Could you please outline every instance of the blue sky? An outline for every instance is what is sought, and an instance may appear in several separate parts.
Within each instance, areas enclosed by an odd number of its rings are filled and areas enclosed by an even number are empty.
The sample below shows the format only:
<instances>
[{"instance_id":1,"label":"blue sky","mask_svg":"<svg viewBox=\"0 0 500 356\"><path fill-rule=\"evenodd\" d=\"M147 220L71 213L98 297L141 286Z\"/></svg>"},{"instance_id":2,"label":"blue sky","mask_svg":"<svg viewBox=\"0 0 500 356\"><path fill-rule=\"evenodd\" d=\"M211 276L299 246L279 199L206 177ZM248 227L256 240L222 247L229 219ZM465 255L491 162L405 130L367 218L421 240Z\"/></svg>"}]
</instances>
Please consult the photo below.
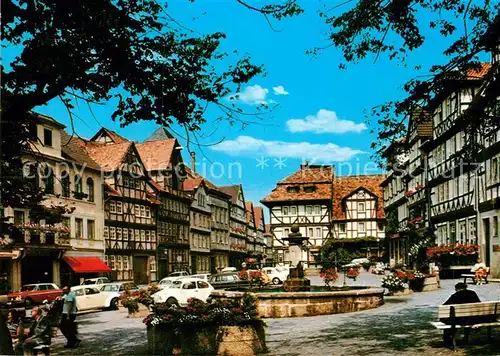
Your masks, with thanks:
<instances>
[{"instance_id":1,"label":"blue sky","mask_svg":"<svg viewBox=\"0 0 500 356\"><path fill-rule=\"evenodd\" d=\"M263 124L248 125L243 131L239 126L211 122L216 113L210 110L203 132L206 136L216 130L210 137L200 140L204 145L224 139L221 145L198 148L191 146L197 152L198 172L204 174L215 183L222 185L243 183L247 200L258 201L271 191L276 182L298 169L300 162L306 159L313 163L329 163L338 166L346 162L362 167L371 161L370 144L374 139L365 123L364 110L403 95L399 87L416 73L412 66L423 63L424 69L441 60L442 40L439 35L412 55L406 68L382 57L375 63L371 57L358 64L350 65L346 71L337 68L341 57L339 50L330 49L317 57L306 55L305 50L328 44L324 40L327 29L317 15L318 3L314 1L304 2L308 6L303 16L272 23L279 32L273 31L262 16L244 8L233 1L217 1L199 0L192 3L186 0L169 2L168 13L186 26L202 33L221 31L228 35L221 49L228 51L236 49L241 53L248 53L254 62L264 64L268 76L256 78L242 89L239 101L243 109L250 111L255 110L255 103L266 102L280 105L265 120ZM157 128L153 123L144 122L121 128L109 118L115 107L113 102L100 106L92 106L97 119L93 118L85 104L81 101L76 110L78 117L75 121L76 130L83 137L90 137L103 125L133 140L142 141ZM54 101L45 106L38 108L39 112L49 115L69 126L69 117L62 103ZM377 173L372 163L366 173ZM184 160L189 163L189 156L184 148ZM349 173L343 168L339 174ZM178 134L183 131L173 127ZM266 164L259 167L259 161ZM238 173L238 164L242 174Z\"/></svg>"}]
</instances>

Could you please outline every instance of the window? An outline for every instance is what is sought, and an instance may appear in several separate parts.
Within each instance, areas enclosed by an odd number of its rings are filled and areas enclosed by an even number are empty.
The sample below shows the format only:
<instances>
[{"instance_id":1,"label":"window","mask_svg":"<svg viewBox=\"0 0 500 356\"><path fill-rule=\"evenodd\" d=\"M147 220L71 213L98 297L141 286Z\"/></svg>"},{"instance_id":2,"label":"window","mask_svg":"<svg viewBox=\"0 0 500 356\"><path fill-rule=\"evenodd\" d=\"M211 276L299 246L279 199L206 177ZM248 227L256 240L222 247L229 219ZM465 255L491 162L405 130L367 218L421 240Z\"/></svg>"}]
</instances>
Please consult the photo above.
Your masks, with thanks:
<instances>
[{"instance_id":1,"label":"window","mask_svg":"<svg viewBox=\"0 0 500 356\"><path fill-rule=\"evenodd\" d=\"M156 270L156 260L154 256L152 258L151 256L150 266L150 270L151 272L155 272Z\"/></svg>"},{"instance_id":2,"label":"window","mask_svg":"<svg viewBox=\"0 0 500 356\"><path fill-rule=\"evenodd\" d=\"M145 232L145 239L148 243L150 240L150 231L148 230L146 231Z\"/></svg>"},{"instance_id":3,"label":"window","mask_svg":"<svg viewBox=\"0 0 500 356\"><path fill-rule=\"evenodd\" d=\"M312 193L316 191L316 186L305 186L304 188L304 192L308 193Z\"/></svg>"},{"instance_id":4,"label":"window","mask_svg":"<svg viewBox=\"0 0 500 356\"><path fill-rule=\"evenodd\" d=\"M499 179L499 161L500 157L494 157L491 162L491 182L494 183L498 181Z\"/></svg>"},{"instance_id":5,"label":"window","mask_svg":"<svg viewBox=\"0 0 500 356\"><path fill-rule=\"evenodd\" d=\"M363 202L358 202L358 212L365 212L365 203Z\"/></svg>"},{"instance_id":6,"label":"window","mask_svg":"<svg viewBox=\"0 0 500 356\"><path fill-rule=\"evenodd\" d=\"M293 206L290 208L291 214L292 215L296 215L297 213L297 207Z\"/></svg>"},{"instance_id":7,"label":"window","mask_svg":"<svg viewBox=\"0 0 500 356\"><path fill-rule=\"evenodd\" d=\"M299 187L297 186L290 186L292 187L287 187L287 192L292 193L299 193Z\"/></svg>"},{"instance_id":8,"label":"window","mask_svg":"<svg viewBox=\"0 0 500 356\"><path fill-rule=\"evenodd\" d=\"M93 179L89 177L86 182L87 193L88 197L88 201L93 202L94 200L94 183Z\"/></svg>"},{"instance_id":9,"label":"window","mask_svg":"<svg viewBox=\"0 0 500 356\"><path fill-rule=\"evenodd\" d=\"M287 207L283 207L283 215L288 215L289 211L289 208Z\"/></svg>"},{"instance_id":10,"label":"window","mask_svg":"<svg viewBox=\"0 0 500 356\"><path fill-rule=\"evenodd\" d=\"M82 181L81 177L79 175L75 175L75 193L82 193L83 192ZM78 194L75 196L77 199L81 199L81 198L80 194Z\"/></svg>"},{"instance_id":11,"label":"window","mask_svg":"<svg viewBox=\"0 0 500 356\"><path fill-rule=\"evenodd\" d=\"M450 225L450 242L452 243L456 243L456 224L455 222L451 222Z\"/></svg>"},{"instance_id":12,"label":"window","mask_svg":"<svg viewBox=\"0 0 500 356\"><path fill-rule=\"evenodd\" d=\"M362 222L361 221L358 225L358 228L359 232L365 232L365 224Z\"/></svg>"},{"instance_id":13,"label":"window","mask_svg":"<svg viewBox=\"0 0 500 356\"><path fill-rule=\"evenodd\" d=\"M286 228L284 230L284 237L288 237L290 232L290 229Z\"/></svg>"},{"instance_id":14,"label":"window","mask_svg":"<svg viewBox=\"0 0 500 356\"><path fill-rule=\"evenodd\" d=\"M44 129L44 145L47 146L52 146L52 130L45 128Z\"/></svg>"},{"instance_id":15,"label":"window","mask_svg":"<svg viewBox=\"0 0 500 356\"><path fill-rule=\"evenodd\" d=\"M122 256L122 266L123 270L127 271L128 269L129 271L129 257L127 256Z\"/></svg>"},{"instance_id":16,"label":"window","mask_svg":"<svg viewBox=\"0 0 500 356\"><path fill-rule=\"evenodd\" d=\"M103 236L105 240L109 238L109 229L106 225L103 230Z\"/></svg>"},{"instance_id":17,"label":"window","mask_svg":"<svg viewBox=\"0 0 500 356\"><path fill-rule=\"evenodd\" d=\"M90 239L95 239L95 221L93 220L87 220L87 238Z\"/></svg>"},{"instance_id":18,"label":"window","mask_svg":"<svg viewBox=\"0 0 500 356\"><path fill-rule=\"evenodd\" d=\"M341 233L345 233L346 231L346 225L345 223L341 223L339 226L340 230Z\"/></svg>"},{"instance_id":19,"label":"window","mask_svg":"<svg viewBox=\"0 0 500 356\"><path fill-rule=\"evenodd\" d=\"M498 218L499 217L495 216L493 218L493 227L492 225L493 231L493 237L498 237Z\"/></svg>"},{"instance_id":20,"label":"window","mask_svg":"<svg viewBox=\"0 0 500 356\"><path fill-rule=\"evenodd\" d=\"M43 180L44 182L44 190L46 194L53 194L54 192L54 177L52 169L50 167L46 166L44 170Z\"/></svg>"},{"instance_id":21,"label":"window","mask_svg":"<svg viewBox=\"0 0 500 356\"><path fill-rule=\"evenodd\" d=\"M63 197L70 197L70 179L69 174L65 171L64 170L61 174L61 179L62 193Z\"/></svg>"},{"instance_id":22,"label":"window","mask_svg":"<svg viewBox=\"0 0 500 356\"><path fill-rule=\"evenodd\" d=\"M109 255L109 266L112 270L116 270L115 260L115 256L111 255L110 257Z\"/></svg>"},{"instance_id":23,"label":"window","mask_svg":"<svg viewBox=\"0 0 500 356\"><path fill-rule=\"evenodd\" d=\"M25 222L25 216L24 211L15 210L14 213L14 223L16 226L21 225L23 225Z\"/></svg>"},{"instance_id":24,"label":"window","mask_svg":"<svg viewBox=\"0 0 500 356\"><path fill-rule=\"evenodd\" d=\"M134 208L135 217L136 216L140 216L140 207L139 205L135 205Z\"/></svg>"},{"instance_id":25,"label":"window","mask_svg":"<svg viewBox=\"0 0 500 356\"><path fill-rule=\"evenodd\" d=\"M205 196L203 194L199 193L198 196L199 201L198 202L199 206L204 207L205 205Z\"/></svg>"},{"instance_id":26,"label":"window","mask_svg":"<svg viewBox=\"0 0 500 356\"><path fill-rule=\"evenodd\" d=\"M122 207L122 202L118 201L116 203L116 213L118 214L122 214L123 209L122 211L122 209L123 205Z\"/></svg>"},{"instance_id":27,"label":"window","mask_svg":"<svg viewBox=\"0 0 500 356\"><path fill-rule=\"evenodd\" d=\"M146 217L149 218L151 217L151 212L149 207L146 207L146 212L145 210L146 214Z\"/></svg>"},{"instance_id":28,"label":"window","mask_svg":"<svg viewBox=\"0 0 500 356\"><path fill-rule=\"evenodd\" d=\"M316 236L317 238L321 238L322 236L322 229L320 228L316 228Z\"/></svg>"},{"instance_id":29,"label":"window","mask_svg":"<svg viewBox=\"0 0 500 356\"><path fill-rule=\"evenodd\" d=\"M314 209L314 214L319 215L321 214L321 207L319 206L315 206Z\"/></svg>"},{"instance_id":30,"label":"window","mask_svg":"<svg viewBox=\"0 0 500 356\"><path fill-rule=\"evenodd\" d=\"M122 256L116 256L116 269L118 270L122 270Z\"/></svg>"},{"instance_id":31,"label":"window","mask_svg":"<svg viewBox=\"0 0 500 356\"><path fill-rule=\"evenodd\" d=\"M109 205L109 210L111 213L115 213L116 211L116 203L115 201L111 201Z\"/></svg>"},{"instance_id":32,"label":"window","mask_svg":"<svg viewBox=\"0 0 500 356\"><path fill-rule=\"evenodd\" d=\"M123 240L122 239L122 228L118 227L116 229L116 239L119 241Z\"/></svg>"},{"instance_id":33,"label":"window","mask_svg":"<svg viewBox=\"0 0 500 356\"><path fill-rule=\"evenodd\" d=\"M383 231L384 229L384 223L380 222L378 222L377 225L377 227L379 231Z\"/></svg>"},{"instance_id":34,"label":"window","mask_svg":"<svg viewBox=\"0 0 500 356\"><path fill-rule=\"evenodd\" d=\"M140 215L141 217L145 217L146 216L145 211L145 206L140 206Z\"/></svg>"},{"instance_id":35,"label":"window","mask_svg":"<svg viewBox=\"0 0 500 356\"><path fill-rule=\"evenodd\" d=\"M142 230L141 229L140 234L141 241L145 241L145 230Z\"/></svg>"},{"instance_id":36,"label":"window","mask_svg":"<svg viewBox=\"0 0 500 356\"><path fill-rule=\"evenodd\" d=\"M309 228L308 231L308 237L313 237L313 228Z\"/></svg>"},{"instance_id":37,"label":"window","mask_svg":"<svg viewBox=\"0 0 500 356\"><path fill-rule=\"evenodd\" d=\"M114 227L110 227L109 230L110 235L110 239L115 240L116 238L116 228Z\"/></svg>"},{"instance_id":38,"label":"window","mask_svg":"<svg viewBox=\"0 0 500 356\"><path fill-rule=\"evenodd\" d=\"M79 218L75 218L75 238L83 238L83 219Z\"/></svg>"},{"instance_id":39,"label":"window","mask_svg":"<svg viewBox=\"0 0 500 356\"><path fill-rule=\"evenodd\" d=\"M313 210L312 206L307 206L306 209L306 213L310 215L311 215Z\"/></svg>"},{"instance_id":40,"label":"window","mask_svg":"<svg viewBox=\"0 0 500 356\"><path fill-rule=\"evenodd\" d=\"M71 224L71 220L70 217L62 217L62 221L61 222L63 226L70 228Z\"/></svg>"},{"instance_id":41,"label":"window","mask_svg":"<svg viewBox=\"0 0 500 356\"><path fill-rule=\"evenodd\" d=\"M134 229L129 229L129 241L134 241Z\"/></svg>"}]
</instances>

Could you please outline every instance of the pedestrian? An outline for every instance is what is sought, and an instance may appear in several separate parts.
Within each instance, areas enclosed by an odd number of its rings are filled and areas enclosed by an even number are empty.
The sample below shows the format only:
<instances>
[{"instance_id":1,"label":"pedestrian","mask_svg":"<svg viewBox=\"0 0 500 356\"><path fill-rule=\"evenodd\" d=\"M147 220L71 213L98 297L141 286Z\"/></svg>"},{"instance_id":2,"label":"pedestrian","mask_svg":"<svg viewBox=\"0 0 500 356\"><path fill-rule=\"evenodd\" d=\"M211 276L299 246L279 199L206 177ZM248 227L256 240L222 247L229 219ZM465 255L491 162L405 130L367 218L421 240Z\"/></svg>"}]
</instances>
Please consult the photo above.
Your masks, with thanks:
<instances>
[{"instance_id":1,"label":"pedestrian","mask_svg":"<svg viewBox=\"0 0 500 356\"><path fill-rule=\"evenodd\" d=\"M22 345L23 350L25 354L33 354L33 349L40 345L50 345L51 339L51 327L49 323L47 318L42 314L42 308L36 307L32 309L31 314L35 321L33 325L29 330L28 336Z\"/></svg>"},{"instance_id":2,"label":"pedestrian","mask_svg":"<svg viewBox=\"0 0 500 356\"><path fill-rule=\"evenodd\" d=\"M433 268L432 269L432 273L433 273L435 277L439 288L441 287L440 282L440 269L438 265L439 264L435 264Z\"/></svg>"},{"instance_id":3,"label":"pedestrian","mask_svg":"<svg viewBox=\"0 0 500 356\"><path fill-rule=\"evenodd\" d=\"M483 285L483 277L487 276L486 265L482 262L481 258L478 258L476 263L470 272L474 272L475 278L475 283L479 285Z\"/></svg>"},{"instance_id":4,"label":"pedestrian","mask_svg":"<svg viewBox=\"0 0 500 356\"><path fill-rule=\"evenodd\" d=\"M81 340L77 336L77 331L76 318L77 312L76 297L75 293L66 286L63 289L63 293L62 298L64 302L62 313L62 317L60 325L60 329L64 336L66 337L67 341L65 348L76 348L80 344Z\"/></svg>"}]
</instances>

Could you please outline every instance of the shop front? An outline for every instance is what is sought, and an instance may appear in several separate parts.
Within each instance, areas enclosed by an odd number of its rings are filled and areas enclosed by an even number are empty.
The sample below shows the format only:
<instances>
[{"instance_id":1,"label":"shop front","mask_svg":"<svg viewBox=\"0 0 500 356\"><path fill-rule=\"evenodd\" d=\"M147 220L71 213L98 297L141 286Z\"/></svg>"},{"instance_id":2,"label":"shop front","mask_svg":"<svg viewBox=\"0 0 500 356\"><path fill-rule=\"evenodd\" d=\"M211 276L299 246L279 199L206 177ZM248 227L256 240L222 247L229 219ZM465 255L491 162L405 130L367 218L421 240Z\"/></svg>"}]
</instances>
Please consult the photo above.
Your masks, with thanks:
<instances>
[{"instance_id":1,"label":"shop front","mask_svg":"<svg viewBox=\"0 0 500 356\"><path fill-rule=\"evenodd\" d=\"M112 271L100 257L96 256L67 256L63 258L64 263L61 266L61 286L69 286L80 285L84 279L94 278L104 276L109 278Z\"/></svg>"}]
</instances>

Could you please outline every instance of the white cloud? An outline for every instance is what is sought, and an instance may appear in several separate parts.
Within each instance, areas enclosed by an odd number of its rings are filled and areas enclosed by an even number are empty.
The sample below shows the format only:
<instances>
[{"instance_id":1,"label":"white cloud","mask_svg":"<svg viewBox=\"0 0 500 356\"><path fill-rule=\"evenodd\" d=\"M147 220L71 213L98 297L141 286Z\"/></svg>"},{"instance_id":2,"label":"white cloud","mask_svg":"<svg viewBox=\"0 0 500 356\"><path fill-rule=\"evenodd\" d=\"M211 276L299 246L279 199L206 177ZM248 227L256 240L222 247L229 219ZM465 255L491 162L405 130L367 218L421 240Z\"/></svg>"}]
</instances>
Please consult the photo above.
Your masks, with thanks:
<instances>
[{"instance_id":1,"label":"white cloud","mask_svg":"<svg viewBox=\"0 0 500 356\"><path fill-rule=\"evenodd\" d=\"M275 95L289 95L289 92L285 90L285 88L284 87L280 85L280 86L273 87L273 91Z\"/></svg>"},{"instance_id":2,"label":"white cloud","mask_svg":"<svg viewBox=\"0 0 500 356\"><path fill-rule=\"evenodd\" d=\"M229 96L229 99L238 100L250 105L257 105L270 103L271 102L266 100L266 96L269 94L269 90L258 85L254 85L252 86L247 86L243 91Z\"/></svg>"},{"instance_id":3,"label":"white cloud","mask_svg":"<svg viewBox=\"0 0 500 356\"><path fill-rule=\"evenodd\" d=\"M228 140L212 147L213 150L226 153L233 156L248 156L253 157L268 156L275 157L296 158L322 162L339 162L349 160L356 155L364 153L363 151L347 147L341 147L333 143L325 144L317 144L306 142L300 142L268 141L262 140L249 136L240 136L233 140Z\"/></svg>"},{"instance_id":4,"label":"white cloud","mask_svg":"<svg viewBox=\"0 0 500 356\"><path fill-rule=\"evenodd\" d=\"M291 119L286 122L289 131L293 133L300 132L327 133L336 133L340 134L350 132L355 132L359 133L367 129L367 126L363 123L358 124L353 121L339 119L335 112L324 109L320 109L316 115L310 115L303 119Z\"/></svg>"}]
</instances>

